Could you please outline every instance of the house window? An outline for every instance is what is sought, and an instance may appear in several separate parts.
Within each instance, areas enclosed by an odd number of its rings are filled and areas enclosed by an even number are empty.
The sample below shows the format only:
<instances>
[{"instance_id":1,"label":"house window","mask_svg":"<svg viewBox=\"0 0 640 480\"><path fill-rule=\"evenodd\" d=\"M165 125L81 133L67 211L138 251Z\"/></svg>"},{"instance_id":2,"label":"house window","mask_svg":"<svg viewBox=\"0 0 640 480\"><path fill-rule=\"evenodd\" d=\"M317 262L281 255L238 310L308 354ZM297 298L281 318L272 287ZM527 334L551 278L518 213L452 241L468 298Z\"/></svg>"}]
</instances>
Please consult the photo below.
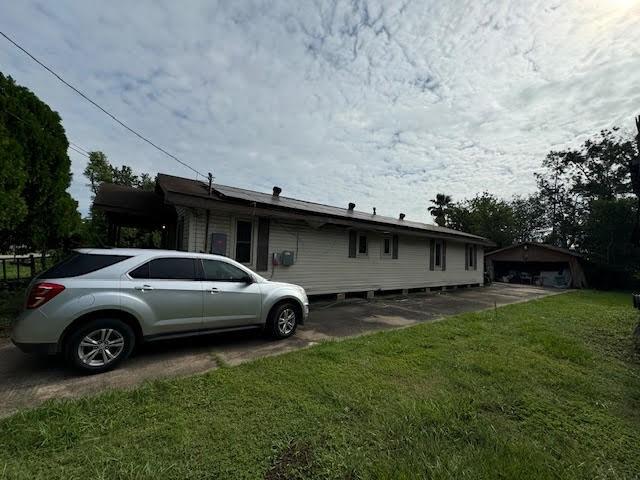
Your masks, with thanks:
<instances>
[{"instance_id":1,"label":"house window","mask_svg":"<svg viewBox=\"0 0 640 480\"><path fill-rule=\"evenodd\" d=\"M248 221L238 220L236 224L236 245L235 260L241 263L251 263L251 258L252 234L253 226L252 222Z\"/></svg>"},{"instance_id":2,"label":"house window","mask_svg":"<svg viewBox=\"0 0 640 480\"><path fill-rule=\"evenodd\" d=\"M469 269L473 269L474 267L475 258L474 251L474 247L473 245L469 245L467 246L468 252L468 265Z\"/></svg>"},{"instance_id":3,"label":"house window","mask_svg":"<svg viewBox=\"0 0 640 480\"><path fill-rule=\"evenodd\" d=\"M440 241L436 241L435 243L435 247L434 262L436 267L441 267L442 265L442 242Z\"/></svg>"},{"instance_id":4,"label":"house window","mask_svg":"<svg viewBox=\"0 0 640 480\"><path fill-rule=\"evenodd\" d=\"M361 233L358 237L358 254L363 255L367 255L368 253L368 245L367 236Z\"/></svg>"},{"instance_id":5,"label":"house window","mask_svg":"<svg viewBox=\"0 0 640 480\"><path fill-rule=\"evenodd\" d=\"M389 237L385 237L383 240L383 254L386 255L390 255L391 253L391 238Z\"/></svg>"}]
</instances>

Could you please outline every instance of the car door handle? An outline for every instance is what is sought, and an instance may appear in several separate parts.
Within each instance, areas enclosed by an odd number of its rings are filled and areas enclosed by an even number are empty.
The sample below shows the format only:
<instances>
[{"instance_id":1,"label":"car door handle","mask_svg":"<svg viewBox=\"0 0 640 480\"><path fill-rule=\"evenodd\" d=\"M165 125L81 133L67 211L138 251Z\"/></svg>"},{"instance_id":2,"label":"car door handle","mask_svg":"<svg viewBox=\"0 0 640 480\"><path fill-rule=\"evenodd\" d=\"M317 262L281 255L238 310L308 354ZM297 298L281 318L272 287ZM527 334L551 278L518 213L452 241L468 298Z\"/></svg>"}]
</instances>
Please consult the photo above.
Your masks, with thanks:
<instances>
[{"instance_id":1,"label":"car door handle","mask_svg":"<svg viewBox=\"0 0 640 480\"><path fill-rule=\"evenodd\" d=\"M135 286L134 288L135 290L144 291L142 292L149 290L153 290L153 287L149 285L144 285L140 286Z\"/></svg>"},{"instance_id":2,"label":"car door handle","mask_svg":"<svg viewBox=\"0 0 640 480\"><path fill-rule=\"evenodd\" d=\"M219 289L214 287L210 289L210 293L213 294L217 294L221 292L218 290Z\"/></svg>"}]
</instances>

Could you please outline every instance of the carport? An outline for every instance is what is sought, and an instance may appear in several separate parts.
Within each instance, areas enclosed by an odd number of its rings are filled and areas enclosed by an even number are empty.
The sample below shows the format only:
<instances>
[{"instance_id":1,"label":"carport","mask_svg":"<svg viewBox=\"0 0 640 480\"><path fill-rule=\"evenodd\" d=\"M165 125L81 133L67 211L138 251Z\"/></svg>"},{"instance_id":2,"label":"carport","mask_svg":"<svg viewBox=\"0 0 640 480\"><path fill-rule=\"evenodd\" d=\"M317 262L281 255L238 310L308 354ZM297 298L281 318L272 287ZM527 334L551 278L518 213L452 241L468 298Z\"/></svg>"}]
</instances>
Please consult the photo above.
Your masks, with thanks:
<instances>
[{"instance_id":1,"label":"carport","mask_svg":"<svg viewBox=\"0 0 640 480\"><path fill-rule=\"evenodd\" d=\"M507 247L485 254L485 268L493 281L516 283L564 288L583 288L587 286L584 272L581 265L581 255L574 251L546 244L530 242L526 242Z\"/></svg>"},{"instance_id":2,"label":"carport","mask_svg":"<svg viewBox=\"0 0 640 480\"><path fill-rule=\"evenodd\" d=\"M160 232L160 248L176 249L176 228L177 218L175 208L171 205L165 204L161 195L152 191L145 191L137 188L112 184L103 184L98 191L94 201L94 206L105 214L108 226L108 246L120 246L120 234L122 227L142 228L147 230Z\"/></svg>"}]
</instances>

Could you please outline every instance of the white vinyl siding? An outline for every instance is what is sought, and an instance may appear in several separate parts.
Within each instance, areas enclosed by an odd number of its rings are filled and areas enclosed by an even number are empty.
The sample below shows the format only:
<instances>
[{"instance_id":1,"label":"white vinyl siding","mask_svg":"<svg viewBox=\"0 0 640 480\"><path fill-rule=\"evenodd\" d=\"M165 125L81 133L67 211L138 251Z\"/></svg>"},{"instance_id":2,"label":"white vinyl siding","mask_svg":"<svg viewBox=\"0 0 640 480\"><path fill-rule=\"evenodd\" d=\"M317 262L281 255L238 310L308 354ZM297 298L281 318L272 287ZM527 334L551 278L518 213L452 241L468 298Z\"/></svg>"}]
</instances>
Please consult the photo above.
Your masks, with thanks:
<instances>
[{"instance_id":1,"label":"white vinyl siding","mask_svg":"<svg viewBox=\"0 0 640 480\"><path fill-rule=\"evenodd\" d=\"M398 244L399 258L389 261L383 254L383 236L372 233L367 235L369 255L365 257L348 258L348 231L336 226L326 226L316 229L300 224L271 221L269 251L294 250L296 263L289 267L275 267L271 279L300 284L311 294L374 290L385 290L483 283L482 271L465 270L465 243L447 240L447 269L434 271L428 270L429 238L399 235ZM478 256L482 256L482 249L478 248Z\"/></svg>"},{"instance_id":2,"label":"white vinyl siding","mask_svg":"<svg viewBox=\"0 0 640 480\"><path fill-rule=\"evenodd\" d=\"M303 222L288 221L271 219L269 231L269 256L268 271L258 272L268 279L298 284L304 287L309 295L355 291L403 289L457 285L483 284L483 270L469 270L465 268L465 242L448 239L446 250L446 270L429 270L430 238L422 236L413 236L400 233L398 239L399 258L391 260L384 252L384 235L378 232L363 230L358 230L358 238L362 233L367 236L367 255L358 254L357 258L349 258L349 233L346 228L330 225L314 228ZM232 259L235 252L235 219L246 220L252 217L231 215L213 211L210 216L209 233L227 233L227 253ZM196 223L189 226L189 231L193 240L189 247L190 251L204 251L205 211L201 211L188 217ZM294 251L295 264L291 266L273 266L271 260L273 253L279 253L285 250ZM257 217L253 217L252 263L247 265L254 270L257 245ZM478 246L477 259L483 258L483 248Z\"/></svg>"}]
</instances>

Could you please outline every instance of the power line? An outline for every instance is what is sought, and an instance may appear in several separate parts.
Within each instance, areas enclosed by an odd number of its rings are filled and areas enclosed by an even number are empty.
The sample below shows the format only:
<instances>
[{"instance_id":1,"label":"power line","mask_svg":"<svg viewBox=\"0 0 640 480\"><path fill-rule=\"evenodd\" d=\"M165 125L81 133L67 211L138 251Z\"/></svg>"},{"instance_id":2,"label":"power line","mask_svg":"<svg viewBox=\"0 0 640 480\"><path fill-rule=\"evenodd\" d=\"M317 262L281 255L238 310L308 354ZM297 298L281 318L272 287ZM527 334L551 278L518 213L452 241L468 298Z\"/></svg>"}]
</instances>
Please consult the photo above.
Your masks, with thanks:
<instances>
[{"instance_id":1,"label":"power line","mask_svg":"<svg viewBox=\"0 0 640 480\"><path fill-rule=\"evenodd\" d=\"M197 170L181 160L163 148L157 145L119 119L113 114L108 111L77 88L65 80L58 74L39 60L2 31L0 31L0 35L2 36L17 48L46 70L53 75L60 81L79 95L111 118L123 127L135 135L139 138L195 173L206 178L206 176Z\"/></svg>"},{"instance_id":2,"label":"power line","mask_svg":"<svg viewBox=\"0 0 640 480\"><path fill-rule=\"evenodd\" d=\"M89 158L91 157L87 154L74 147L74 146L70 144L68 148L75 152L87 158Z\"/></svg>"},{"instance_id":3,"label":"power line","mask_svg":"<svg viewBox=\"0 0 640 480\"><path fill-rule=\"evenodd\" d=\"M80 150L82 150L83 153L88 155L89 153L90 152L86 149L75 143L69 140L70 145L72 145Z\"/></svg>"}]
</instances>

